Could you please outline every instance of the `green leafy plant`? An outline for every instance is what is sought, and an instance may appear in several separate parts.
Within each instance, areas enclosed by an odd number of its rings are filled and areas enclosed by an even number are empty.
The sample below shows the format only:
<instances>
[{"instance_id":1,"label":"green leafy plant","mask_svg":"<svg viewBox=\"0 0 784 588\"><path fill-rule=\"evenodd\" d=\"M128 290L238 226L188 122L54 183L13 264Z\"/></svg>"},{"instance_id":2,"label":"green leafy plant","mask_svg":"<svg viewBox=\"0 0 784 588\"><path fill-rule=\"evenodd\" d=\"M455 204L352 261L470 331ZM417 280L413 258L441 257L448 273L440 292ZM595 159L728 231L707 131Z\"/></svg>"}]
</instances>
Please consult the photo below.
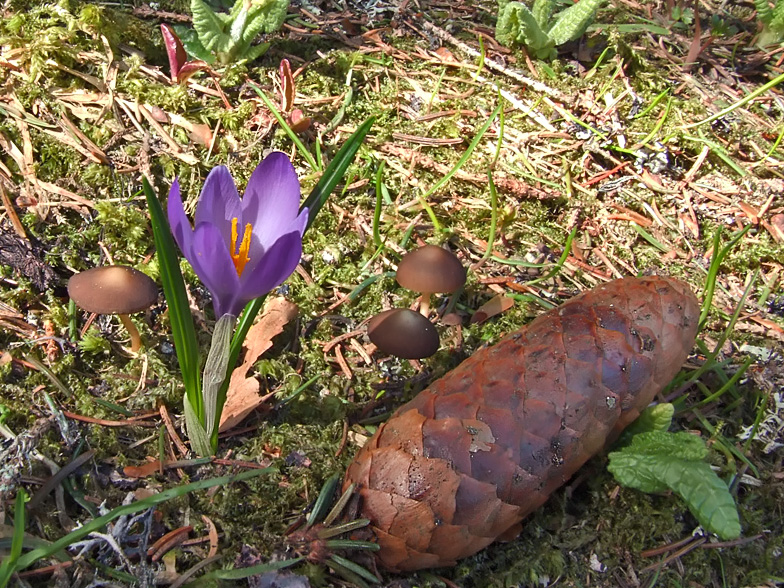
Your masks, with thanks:
<instances>
[{"instance_id":1,"label":"green leafy plant","mask_svg":"<svg viewBox=\"0 0 784 588\"><path fill-rule=\"evenodd\" d=\"M756 8L758 17L763 26L762 31L757 39L757 43L760 47L764 47L780 43L784 40L784 0L777 0L773 9L767 0L754 0L754 4Z\"/></svg>"},{"instance_id":2,"label":"green leafy plant","mask_svg":"<svg viewBox=\"0 0 784 588\"><path fill-rule=\"evenodd\" d=\"M582 0L564 10L553 19L554 0L535 0L531 8L520 2L505 0L499 0L498 5L499 9L496 30L496 40L507 46L522 45L529 49L538 59L550 59L556 56L556 47L580 37L594 18L597 11L605 0Z\"/></svg>"},{"instance_id":3,"label":"green leafy plant","mask_svg":"<svg viewBox=\"0 0 784 588\"><path fill-rule=\"evenodd\" d=\"M240 60L253 60L265 52L269 44L251 45L259 33L271 33L281 28L286 15L290 0L236 0L230 13L215 12L204 0L191 0L191 9L193 16L193 29L177 27L177 31L188 53L199 59L211 64L216 62L225 65Z\"/></svg>"},{"instance_id":4,"label":"green leafy plant","mask_svg":"<svg viewBox=\"0 0 784 588\"><path fill-rule=\"evenodd\" d=\"M685 432L667 433L674 410L671 404L663 404L647 409L633 426L640 432L631 437L629 444L609 454L609 470L621 485L650 493L661 493L670 490L680 496L703 528L727 540L735 539L740 535L741 529L736 505L726 483L717 475L705 460L708 450L704 440L700 437Z\"/></svg>"}]
</instances>

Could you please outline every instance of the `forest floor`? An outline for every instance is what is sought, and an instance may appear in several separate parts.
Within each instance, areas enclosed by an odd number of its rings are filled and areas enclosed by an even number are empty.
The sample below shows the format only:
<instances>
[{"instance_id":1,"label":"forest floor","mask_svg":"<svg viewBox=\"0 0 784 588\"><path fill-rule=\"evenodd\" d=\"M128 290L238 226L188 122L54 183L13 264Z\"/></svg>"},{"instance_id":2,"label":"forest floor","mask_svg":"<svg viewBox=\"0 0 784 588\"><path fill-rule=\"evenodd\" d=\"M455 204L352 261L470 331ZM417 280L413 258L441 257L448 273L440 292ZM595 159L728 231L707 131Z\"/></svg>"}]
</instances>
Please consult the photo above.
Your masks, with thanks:
<instances>
[{"instance_id":1,"label":"forest floor","mask_svg":"<svg viewBox=\"0 0 784 588\"><path fill-rule=\"evenodd\" d=\"M560 47L557 58L544 63L494 40L496 5L490 2L404 1L293 2L283 29L265 39L271 46L260 58L201 71L184 84L171 83L159 24L190 25L188 2L131 3L5 0L0 32L0 556L11 557L18 489L31 496L23 526L25 552L56 541L110 509L191 483L272 467L256 477L186 494L176 493L139 518L117 520L73 549L42 558L10 580L21 586L178 585L213 570L274 562L296 555L283 539L287 527L311 504L328 477L342 473L361 443L389 413L475 351L580 291L617 277L663 272L687 281L702 300L706 284L716 282L705 324L683 374L694 372L709 356L716 365L677 397L673 429L694 432L709 442L711 463L734 492L744 530L740 539L728 541L693 533L698 524L675 494L650 495L619 486L599 455L528 520L517 540L498 543L452 568L399 576L380 572L380 583L391 586L775 586L784 583L784 413L783 172L784 100L778 87L759 89L783 75L784 49L755 46L759 25L752 2L694 2L609 0L581 40ZM336 150L371 115L376 120L347 175L304 238L304 258L262 317L276 324L254 330L238 384L230 389L239 417L222 434L216 459L196 460L183 441L182 385L164 300L134 318L145 342L139 354L129 351L127 333L115 316L91 316L70 306L65 284L72 274L98 265L125 264L160 277L141 178L148 177L163 199L176 176L190 212L210 168L227 164L242 191L251 172L271 148L289 153L307 195ZM403 252L425 242L451 248L470 271L462 294L433 298L441 349L422 361L390 358L375 350L363 330L365 320L383 309L416 305L417 295L396 285L393 272ZM295 144L250 85L255 83L275 105L281 105L280 63L289 60L296 87L294 106L313 122ZM252 586L348 585L321 563L302 563ZM201 343L207 349L214 320L208 294L185 261L182 265ZM713 276L710 261L735 238ZM488 172L498 192L491 199Z\"/></svg>"}]
</instances>

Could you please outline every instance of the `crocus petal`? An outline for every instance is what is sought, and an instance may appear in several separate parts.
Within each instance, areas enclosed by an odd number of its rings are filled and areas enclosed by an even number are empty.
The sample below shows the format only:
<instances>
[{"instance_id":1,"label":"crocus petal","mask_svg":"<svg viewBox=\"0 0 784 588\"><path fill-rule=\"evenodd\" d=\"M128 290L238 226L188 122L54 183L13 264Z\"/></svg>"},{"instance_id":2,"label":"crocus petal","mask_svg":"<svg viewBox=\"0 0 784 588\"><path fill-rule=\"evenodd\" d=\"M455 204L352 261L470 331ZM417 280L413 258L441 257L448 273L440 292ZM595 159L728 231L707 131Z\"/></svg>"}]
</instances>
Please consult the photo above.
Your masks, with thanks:
<instances>
[{"instance_id":1,"label":"crocus petal","mask_svg":"<svg viewBox=\"0 0 784 588\"><path fill-rule=\"evenodd\" d=\"M246 272L254 273L259 264L268 263L269 261L267 250L261 244L260 240L252 238L249 253L249 261L244 270L243 274ZM289 222L287 226L281 228L280 234L285 235L295 232L300 235L300 241L307 226L308 218L308 210L306 207L297 217Z\"/></svg>"},{"instance_id":2,"label":"crocus petal","mask_svg":"<svg viewBox=\"0 0 784 588\"><path fill-rule=\"evenodd\" d=\"M210 223L203 223L197 226L193 234L191 257L186 256L199 278L212 294L214 310L217 317L221 317L225 314L235 314L243 307L236 302L240 292L240 282L230 255L219 229Z\"/></svg>"},{"instance_id":3,"label":"crocus petal","mask_svg":"<svg viewBox=\"0 0 784 588\"><path fill-rule=\"evenodd\" d=\"M296 268L302 253L302 236L297 230L279 238L270 248L252 271L244 271L240 279L240 298L246 302L267 293L285 281Z\"/></svg>"},{"instance_id":4,"label":"crocus petal","mask_svg":"<svg viewBox=\"0 0 784 588\"><path fill-rule=\"evenodd\" d=\"M286 154L274 151L259 164L251 176L242 201L243 219L252 224L254 237L258 239L264 249L268 249L285 230L297 215L301 195L298 177Z\"/></svg>"},{"instance_id":5,"label":"crocus petal","mask_svg":"<svg viewBox=\"0 0 784 588\"><path fill-rule=\"evenodd\" d=\"M242 235L244 227L241 202L235 183L227 167L219 166L212 169L204 183L196 209L194 221L195 226L205 223L211 224L218 228L223 238L225 247L231 247L231 222L234 217L238 218L238 234Z\"/></svg>"},{"instance_id":6,"label":"crocus petal","mask_svg":"<svg viewBox=\"0 0 784 588\"><path fill-rule=\"evenodd\" d=\"M187 258L190 254L192 243L193 229L185 213L181 198L179 182L175 178L169 192L167 207L167 214L171 230L175 240L180 249Z\"/></svg>"}]
</instances>

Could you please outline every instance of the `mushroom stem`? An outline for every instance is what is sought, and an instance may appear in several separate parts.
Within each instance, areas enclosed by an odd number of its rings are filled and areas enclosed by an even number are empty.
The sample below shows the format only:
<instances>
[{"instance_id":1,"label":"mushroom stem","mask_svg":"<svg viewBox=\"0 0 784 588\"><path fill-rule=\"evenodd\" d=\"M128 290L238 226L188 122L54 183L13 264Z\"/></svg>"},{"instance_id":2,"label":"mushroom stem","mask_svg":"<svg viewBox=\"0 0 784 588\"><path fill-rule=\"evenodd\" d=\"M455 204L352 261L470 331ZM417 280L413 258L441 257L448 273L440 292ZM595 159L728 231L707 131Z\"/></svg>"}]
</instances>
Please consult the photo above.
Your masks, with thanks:
<instances>
[{"instance_id":1,"label":"mushroom stem","mask_svg":"<svg viewBox=\"0 0 784 588\"><path fill-rule=\"evenodd\" d=\"M141 339L139 331L131 320L128 314L118 314L119 317L131 337L131 352L136 353L141 349Z\"/></svg>"},{"instance_id":2,"label":"mushroom stem","mask_svg":"<svg viewBox=\"0 0 784 588\"><path fill-rule=\"evenodd\" d=\"M423 292L419 299L419 311L424 317L429 318L431 293Z\"/></svg>"}]
</instances>

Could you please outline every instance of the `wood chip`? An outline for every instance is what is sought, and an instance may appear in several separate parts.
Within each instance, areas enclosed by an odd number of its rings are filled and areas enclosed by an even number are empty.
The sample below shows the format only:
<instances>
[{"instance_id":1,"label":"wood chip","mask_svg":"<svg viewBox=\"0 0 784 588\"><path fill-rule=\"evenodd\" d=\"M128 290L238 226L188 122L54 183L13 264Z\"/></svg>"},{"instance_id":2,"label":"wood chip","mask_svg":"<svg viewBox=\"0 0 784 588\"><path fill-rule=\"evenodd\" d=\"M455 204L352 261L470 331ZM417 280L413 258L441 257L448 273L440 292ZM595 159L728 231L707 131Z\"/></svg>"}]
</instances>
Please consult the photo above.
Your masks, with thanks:
<instances>
[{"instance_id":1,"label":"wood chip","mask_svg":"<svg viewBox=\"0 0 784 588\"><path fill-rule=\"evenodd\" d=\"M496 295L477 309L470 321L471 324L480 324L491 318L508 310L514 306L514 300L513 298L501 295Z\"/></svg>"}]
</instances>

